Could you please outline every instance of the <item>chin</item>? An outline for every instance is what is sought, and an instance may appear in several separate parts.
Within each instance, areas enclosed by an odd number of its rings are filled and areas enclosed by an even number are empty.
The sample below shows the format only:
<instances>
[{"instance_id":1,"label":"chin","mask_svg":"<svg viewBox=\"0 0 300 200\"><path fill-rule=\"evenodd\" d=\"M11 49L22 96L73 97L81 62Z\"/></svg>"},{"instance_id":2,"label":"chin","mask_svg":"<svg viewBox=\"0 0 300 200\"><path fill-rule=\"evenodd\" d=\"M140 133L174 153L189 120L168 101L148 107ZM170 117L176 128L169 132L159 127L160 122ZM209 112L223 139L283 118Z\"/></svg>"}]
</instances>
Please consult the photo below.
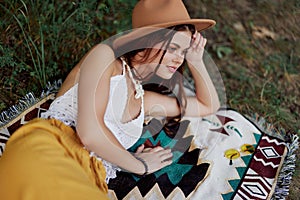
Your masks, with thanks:
<instances>
[{"instance_id":1,"label":"chin","mask_svg":"<svg viewBox=\"0 0 300 200\"><path fill-rule=\"evenodd\" d=\"M169 75L156 75L162 79L168 80L172 78L173 76L173 74Z\"/></svg>"}]
</instances>

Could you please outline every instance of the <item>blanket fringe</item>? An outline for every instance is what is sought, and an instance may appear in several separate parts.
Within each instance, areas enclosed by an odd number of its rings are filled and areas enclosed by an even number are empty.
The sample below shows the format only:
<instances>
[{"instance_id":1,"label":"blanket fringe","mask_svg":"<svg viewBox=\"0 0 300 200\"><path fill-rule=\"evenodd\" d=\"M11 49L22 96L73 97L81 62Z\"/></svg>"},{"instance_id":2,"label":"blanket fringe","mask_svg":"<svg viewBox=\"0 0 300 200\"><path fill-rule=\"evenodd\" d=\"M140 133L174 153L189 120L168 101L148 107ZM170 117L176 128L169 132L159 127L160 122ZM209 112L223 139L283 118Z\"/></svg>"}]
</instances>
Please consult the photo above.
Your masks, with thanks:
<instances>
[{"instance_id":1,"label":"blanket fringe","mask_svg":"<svg viewBox=\"0 0 300 200\"><path fill-rule=\"evenodd\" d=\"M32 92L27 93L26 95L19 100L17 104L10 107L6 110L0 113L0 127L2 127L9 123L9 122L17 117L24 111L32 106L47 96L58 91L62 84L62 79L55 81L52 83L48 82L45 89L41 93L40 97L36 97Z\"/></svg>"},{"instance_id":2,"label":"blanket fringe","mask_svg":"<svg viewBox=\"0 0 300 200\"><path fill-rule=\"evenodd\" d=\"M299 137L295 134L289 134L290 139L290 143L287 143L287 147L288 151L283 164L280 172L278 176L277 182L275 190L271 199L273 200L281 199L279 200L285 199L289 194L289 189L292 179L292 177L295 171L296 165L296 151L299 147Z\"/></svg>"},{"instance_id":3,"label":"blanket fringe","mask_svg":"<svg viewBox=\"0 0 300 200\"><path fill-rule=\"evenodd\" d=\"M39 98L43 98L51 94L56 93L57 93L60 88L61 88L62 84L62 79L58 79L60 80L57 80L52 83L48 82L47 86L46 84L46 89L43 90L41 94L41 97Z\"/></svg>"}]
</instances>

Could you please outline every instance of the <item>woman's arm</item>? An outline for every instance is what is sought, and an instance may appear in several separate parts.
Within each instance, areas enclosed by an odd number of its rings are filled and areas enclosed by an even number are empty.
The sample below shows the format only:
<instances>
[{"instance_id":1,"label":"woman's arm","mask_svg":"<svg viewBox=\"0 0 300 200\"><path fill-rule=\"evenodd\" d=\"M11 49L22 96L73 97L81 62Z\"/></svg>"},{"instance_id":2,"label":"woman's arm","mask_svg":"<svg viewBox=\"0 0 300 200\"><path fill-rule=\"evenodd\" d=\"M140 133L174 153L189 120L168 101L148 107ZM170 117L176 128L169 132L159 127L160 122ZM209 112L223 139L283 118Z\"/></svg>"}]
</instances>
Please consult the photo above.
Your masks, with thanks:
<instances>
[{"instance_id":1,"label":"woman's arm","mask_svg":"<svg viewBox=\"0 0 300 200\"><path fill-rule=\"evenodd\" d=\"M108 101L110 86L110 80L116 63L112 49L105 45L98 45L90 51L81 64L80 69L80 75L78 89L78 114L77 131L83 143L89 150L94 152L101 157L106 160L117 165L121 168L139 174L143 174L145 171L143 164L122 147L118 141L106 126L104 122L104 115ZM163 162L171 157L171 152L160 147L145 153L140 151L136 153L136 155L146 161L150 173L160 169L172 163L170 160Z\"/></svg>"},{"instance_id":2,"label":"woman's arm","mask_svg":"<svg viewBox=\"0 0 300 200\"><path fill-rule=\"evenodd\" d=\"M215 112L219 109L220 105L219 98L215 88L211 79L206 69L203 59L204 48L206 43L206 39L196 32L191 47L186 55L186 59L194 80L196 93L196 96L187 97L187 105L186 109L185 116L194 117L200 117L211 114ZM176 116L180 114L180 109L177 105L175 97L171 97L166 95L159 94L155 92L145 91L145 109L146 115L155 116Z\"/></svg>"},{"instance_id":3,"label":"woman's arm","mask_svg":"<svg viewBox=\"0 0 300 200\"><path fill-rule=\"evenodd\" d=\"M187 54L186 59L194 80L196 94L196 98L190 97L187 98L187 103L186 116L199 116L199 113L201 113L201 116L211 114L215 112L219 109L220 105L219 98L214 85L208 73L205 65L203 59L204 48L206 44L206 39L200 33L196 32L193 36L192 45Z\"/></svg>"}]
</instances>

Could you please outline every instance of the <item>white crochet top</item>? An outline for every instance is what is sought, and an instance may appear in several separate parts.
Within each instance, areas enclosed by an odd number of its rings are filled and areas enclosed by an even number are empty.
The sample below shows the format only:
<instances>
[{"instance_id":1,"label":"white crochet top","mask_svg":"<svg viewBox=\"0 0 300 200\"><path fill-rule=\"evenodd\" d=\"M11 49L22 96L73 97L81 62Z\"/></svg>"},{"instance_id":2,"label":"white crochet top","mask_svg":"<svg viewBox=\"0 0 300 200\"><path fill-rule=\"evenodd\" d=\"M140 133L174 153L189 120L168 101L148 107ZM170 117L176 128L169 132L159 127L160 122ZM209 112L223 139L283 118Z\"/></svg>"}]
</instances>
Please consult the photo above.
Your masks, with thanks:
<instances>
[{"instance_id":1,"label":"white crochet top","mask_svg":"<svg viewBox=\"0 0 300 200\"><path fill-rule=\"evenodd\" d=\"M140 137L142 133L144 118L144 109L143 90L141 95L140 95L142 103L140 113L136 118L128 122L122 122L122 115L125 109L127 102L128 95L128 91L126 77L126 71L125 67L127 66L127 71L133 81L135 81L135 84L139 84L132 77L131 71L123 59L123 70L122 74L111 77L110 82L110 90L109 99L106 111L104 116L104 120L106 125L115 136L125 149L127 149L134 145ZM77 98L78 84L76 84L71 88L63 95L55 99L50 106L47 112L42 114L42 118L54 118L59 120L63 122L67 125L76 127L77 121L77 115L78 109ZM109 179L116 177L116 170L120 171L120 168L104 160L99 157L93 152L91 152L90 155L95 156L99 159L102 160L103 164L106 169L106 182L108 183ZM136 88L142 90L141 85L137 85Z\"/></svg>"}]
</instances>

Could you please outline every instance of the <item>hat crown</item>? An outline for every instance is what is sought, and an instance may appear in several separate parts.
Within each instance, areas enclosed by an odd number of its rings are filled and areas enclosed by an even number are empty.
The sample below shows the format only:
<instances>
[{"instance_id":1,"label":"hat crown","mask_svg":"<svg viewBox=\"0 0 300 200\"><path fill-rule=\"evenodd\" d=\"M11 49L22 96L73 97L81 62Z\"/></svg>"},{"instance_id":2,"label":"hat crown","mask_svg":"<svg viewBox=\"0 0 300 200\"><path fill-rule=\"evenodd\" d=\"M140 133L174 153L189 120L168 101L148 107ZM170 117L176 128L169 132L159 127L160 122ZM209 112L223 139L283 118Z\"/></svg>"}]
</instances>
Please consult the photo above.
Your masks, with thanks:
<instances>
[{"instance_id":1,"label":"hat crown","mask_svg":"<svg viewBox=\"0 0 300 200\"><path fill-rule=\"evenodd\" d=\"M133 11L132 16L132 27L135 28L139 28L147 26L155 26L159 24L174 22L179 21L189 20L191 19L182 1L183 0L140 0L136 5Z\"/></svg>"}]
</instances>

